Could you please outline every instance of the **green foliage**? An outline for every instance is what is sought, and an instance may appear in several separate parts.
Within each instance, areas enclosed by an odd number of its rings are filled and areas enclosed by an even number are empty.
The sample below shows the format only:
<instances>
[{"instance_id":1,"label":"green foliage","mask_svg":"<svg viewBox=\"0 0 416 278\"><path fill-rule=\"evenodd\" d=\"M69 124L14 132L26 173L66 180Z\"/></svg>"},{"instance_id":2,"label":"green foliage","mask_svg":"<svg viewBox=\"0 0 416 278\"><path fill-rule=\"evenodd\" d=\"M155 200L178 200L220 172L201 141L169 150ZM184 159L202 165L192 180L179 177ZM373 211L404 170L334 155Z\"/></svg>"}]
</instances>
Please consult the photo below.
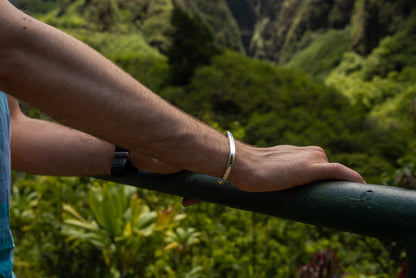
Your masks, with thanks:
<instances>
[{"instance_id":1,"label":"green foliage","mask_svg":"<svg viewBox=\"0 0 416 278\"><path fill-rule=\"evenodd\" d=\"M365 179L367 183L372 184L382 184L383 180L381 173L388 173L394 170L392 165L384 159L378 156L370 156L365 153L349 153L347 154L338 154L331 156L332 160L343 164L359 172Z\"/></svg>"},{"instance_id":2,"label":"green foliage","mask_svg":"<svg viewBox=\"0 0 416 278\"><path fill-rule=\"evenodd\" d=\"M74 1L67 1L58 8L40 17L41 20L58 28L67 30L75 29L79 32L87 33L86 37L88 40L88 35L94 35L89 41L98 44L101 40L95 41L95 33L102 33L106 34L111 33L116 36L121 34L130 36L134 36L136 40L143 42L162 51L166 51L169 43L166 33L170 28L170 24L169 20L172 8L172 4L170 0L160 0L156 1L146 0L108 0L104 1L92 0L78 0ZM110 41L117 44L118 38ZM124 48L112 48L121 51Z\"/></svg>"},{"instance_id":3,"label":"green foliage","mask_svg":"<svg viewBox=\"0 0 416 278\"><path fill-rule=\"evenodd\" d=\"M416 97L416 85L408 85L403 85L397 88L397 85L395 90L401 92L395 95L384 102L374 107L369 115L369 121L377 126L381 130L391 129L395 129L402 130L403 133L406 133L406 130L411 133L415 114L414 100Z\"/></svg>"},{"instance_id":4,"label":"green foliage","mask_svg":"<svg viewBox=\"0 0 416 278\"><path fill-rule=\"evenodd\" d=\"M166 52L169 46L170 42L167 34L171 28L170 19L173 7L172 0L138 0L134 1L128 0L126 1L119 1L120 10L125 20L133 23L135 29L139 30L145 41L150 45L156 48L163 53Z\"/></svg>"},{"instance_id":5,"label":"green foliage","mask_svg":"<svg viewBox=\"0 0 416 278\"><path fill-rule=\"evenodd\" d=\"M255 16L253 11L250 11L250 4L242 1L236 1L232 2L228 0L212 0L208 1L204 0L195 0L191 1L187 0L176 0L177 3L181 5L185 10L191 14L196 15L204 22L211 31L215 39L216 43L224 47L243 53L245 52L243 44L244 38L242 33L247 31L246 30L247 21L251 21L251 24L254 24L252 17ZM237 14L243 12L245 15L241 15L241 20L240 21ZM245 11L241 11L241 9L245 9Z\"/></svg>"},{"instance_id":6,"label":"green foliage","mask_svg":"<svg viewBox=\"0 0 416 278\"><path fill-rule=\"evenodd\" d=\"M174 30L170 33L171 41L171 45L167 52L169 63L171 67L172 83L176 85L182 85L187 84L194 74L195 70L198 66L208 64L212 56L218 54L219 50L215 44L214 38L210 30L201 20L197 15L192 17L183 10L176 4L172 13L171 23Z\"/></svg>"},{"instance_id":7,"label":"green foliage","mask_svg":"<svg viewBox=\"0 0 416 278\"><path fill-rule=\"evenodd\" d=\"M86 204L86 189L91 179L78 178L36 177L14 173L13 178L13 187L11 201L11 225L14 235L16 244L14 272L20 277L84 277L88 276L105 277L105 265L103 260L96 251L85 245L81 244L73 249L61 233L61 205L63 201L83 209ZM91 265L96 265L92 269Z\"/></svg>"},{"instance_id":8,"label":"green foliage","mask_svg":"<svg viewBox=\"0 0 416 278\"><path fill-rule=\"evenodd\" d=\"M145 85L154 91L158 91L165 87L168 81L170 71L167 58L160 53L157 49L151 46L144 41L143 37L137 34L130 33L126 34L120 34L109 32L96 32L85 29L74 28L72 29L63 29L67 33L82 41L115 63L128 73ZM34 118L39 118L41 114L37 111L29 108L25 106L24 109L30 112Z\"/></svg>"},{"instance_id":9,"label":"green foliage","mask_svg":"<svg viewBox=\"0 0 416 278\"><path fill-rule=\"evenodd\" d=\"M144 55L149 55L162 58L159 52L154 48L148 45L141 37L136 34L119 34L103 32L92 32L87 30L72 29L64 31L84 42L98 51L102 54L106 56L110 56L135 55L139 54Z\"/></svg>"},{"instance_id":10,"label":"green foliage","mask_svg":"<svg viewBox=\"0 0 416 278\"><path fill-rule=\"evenodd\" d=\"M150 89L155 92L159 92L168 85L170 70L167 60L165 57L158 55L154 55L142 53L138 53L134 54L130 52L126 52L123 54L113 54L115 53L108 54L108 58L109 58L119 66Z\"/></svg>"},{"instance_id":11,"label":"green foliage","mask_svg":"<svg viewBox=\"0 0 416 278\"><path fill-rule=\"evenodd\" d=\"M255 2L251 4L258 19L255 24L254 33L251 39L249 53L251 56L273 61L280 64L286 64L299 52L307 47L324 33L331 29L344 29L348 24L353 8L353 2L344 0L330 1L323 1L319 0L311 1L298 1L286 0L284 1L269 1Z\"/></svg>"},{"instance_id":12,"label":"green foliage","mask_svg":"<svg viewBox=\"0 0 416 278\"><path fill-rule=\"evenodd\" d=\"M168 63L167 58L159 53L157 49L148 45L141 36L134 34L118 34L106 32L94 32L82 29L71 29L66 32L89 45L115 63L128 73L145 85L154 91L158 91L165 87L169 79L170 69Z\"/></svg>"},{"instance_id":13,"label":"green foliage","mask_svg":"<svg viewBox=\"0 0 416 278\"><path fill-rule=\"evenodd\" d=\"M409 144L409 148L406 153L406 155L401 158L398 162L399 166L395 171L392 171L385 175L384 183L388 185L401 187L414 190L416 189L416 158L415 154L416 150L416 141L414 141Z\"/></svg>"},{"instance_id":14,"label":"green foliage","mask_svg":"<svg viewBox=\"0 0 416 278\"><path fill-rule=\"evenodd\" d=\"M69 1L65 1L65 3L58 8L53 10L47 14L43 15L39 18L42 21L55 27L68 29L71 28L83 28L87 24L87 20L78 13L78 10L82 9L83 1L79 0L73 3Z\"/></svg>"},{"instance_id":15,"label":"green foliage","mask_svg":"<svg viewBox=\"0 0 416 278\"><path fill-rule=\"evenodd\" d=\"M293 277L298 269L312 260L316 252L330 248L335 249L339 258L339 266L344 273L357 273L376 274L389 273L391 277L398 272L404 256L398 252L404 247L391 243L381 243L377 240L303 224L217 206L209 204L202 204L188 209L188 217L185 223L205 232L200 245L194 248L192 254L204 268L209 270L208 277ZM215 219L212 219L211 215L215 215Z\"/></svg>"},{"instance_id":16,"label":"green foliage","mask_svg":"<svg viewBox=\"0 0 416 278\"><path fill-rule=\"evenodd\" d=\"M89 179L22 176L16 173L14 185L20 193L13 193L13 205L20 213L12 213L12 222L17 244L15 273L28 277L108 277L121 277L119 269L124 268L124 277L225 277L291 277L300 267L309 263L317 252L330 248L336 249L340 266L344 273L362 273L368 276L385 273L397 274L404 255L400 245L312 226L204 203L186 210L188 217L184 218L178 199L172 199L165 195L141 190L136 193L132 188L104 183ZM176 201L173 207L166 209L172 201Z\"/></svg>"},{"instance_id":17,"label":"green foliage","mask_svg":"<svg viewBox=\"0 0 416 278\"><path fill-rule=\"evenodd\" d=\"M392 68L384 67L386 60L397 59L393 57L402 57L395 51L388 51L386 45L391 45L393 41L388 40L383 42L366 58L361 57L353 53L348 53L344 55L344 59L337 68L333 70L326 80L327 84L335 87L347 97L351 103L357 106L361 106L368 111L363 124L366 128L366 137L372 141L375 152L372 153L388 159L391 164L394 164L397 159L403 156L408 144L415 138L414 121L414 99L416 95L415 87L411 80L415 76L416 72L412 62L412 55L408 55L409 59L402 59L401 68L399 72ZM406 53L412 52L413 47L408 46ZM383 75L377 75L376 72L380 73L383 72ZM379 55L383 53L386 55Z\"/></svg>"},{"instance_id":18,"label":"green foliage","mask_svg":"<svg viewBox=\"0 0 416 278\"><path fill-rule=\"evenodd\" d=\"M302 145L319 144L339 152L357 150L354 135L360 132L360 122L364 117L364 112L354 108L357 113L354 117L349 117L351 109L346 99L336 91L312 80L299 71L280 68L265 62L252 60L232 52L227 52L214 58L211 65L199 68L187 87L170 87L161 92L163 96L186 111L201 119L215 122L224 128L230 128L230 123L239 122L244 128L244 140L250 143L263 146L283 143L288 144Z\"/></svg>"},{"instance_id":19,"label":"green foliage","mask_svg":"<svg viewBox=\"0 0 416 278\"><path fill-rule=\"evenodd\" d=\"M92 0L80 0L70 1L68 0L62 5L43 18L43 20L52 25L63 28L71 28L82 27L87 29L101 32L106 31L126 31L127 26L124 24L118 4L116 0L106 0L102 1Z\"/></svg>"},{"instance_id":20,"label":"green foliage","mask_svg":"<svg viewBox=\"0 0 416 278\"><path fill-rule=\"evenodd\" d=\"M392 164L403 155L408 145L415 137L414 120L414 99L416 95L415 87L412 81L416 73L414 66L416 50L415 45L415 22L412 17L401 23L402 29L393 35L383 39L380 44L366 58L353 53L347 53L338 67L333 70L326 80L326 84L333 86L349 98L351 103L364 107L369 111L364 122L367 129L367 137L373 141L378 150L377 155L388 159Z\"/></svg>"},{"instance_id":21,"label":"green foliage","mask_svg":"<svg viewBox=\"0 0 416 278\"><path fill-rule=\"evenodd\" d=\"M359 0L355 2L354 15L351 21L352 23L352 34L351 41L354 51L362 55L367 55L371 53L374 48L378 46L381 40L385 37L393 34L405 28L406 21L410 19L412 21L414 17L415 2L411 0L401 0L397 1L383 0Z\"/></svg>"},{"instance_id":22,"label":"green foliage","mask_svg":"<svg viewBox=\"0 0 416 278\"><path fill-rule=\"evenodd\" d=\"M407 63L401 65L401 69L397 71L393 69L388 69L382 70L384 62L389 57L395 56L395 54L391 53L385 57L381 58L379 54L385 50L383 42L380 47L375 49L373 53L366 58L364 58L352 52L345 53L342 61L331 73L326 80L326 84L336 88L349 98L351 103L360 103L369 109L375 105L383 103L388 99L392 97L396 97L409 87L408 81L414 74L412 58L407 59ZM381 73L383 71L382 75L375 72Z\"/></svg>"},{"instance_id":23,"label":"green foliage","mask_svg":"<svg viewBox=\"0 0 416 278\"><path fill-rule=\"evenodd\" d=\"M370 79L376 75L385 78L392 72L400 72L407 66L413 66L416 61L416 19L411 18L404 23L403 24L403 28L398 32L391 36L387 36L380 42L379 46L374 49L369 56L366 61L363 68L363 77L366 79Z\"/></svg>"},{"instance_id":24,"label":"green foliage","mask_svg":"<svg viewBox=\"0 0 416 278\"><path fill-rule=\"evenodd\" d=\"M10 2L14 3L15 2L17 7L20 9L25 10L25 12L32 14L42 14L48 12L53 9L56 9L64 1L62 0L15 0Z\"/></svg>"},{"instance_id":25,"label":"green foliage","mask_svg":"<svg viewBox=\"0 0 416 278\"><path fill-rule=\"evenodd\" d=\"M335 68L342 59L343 53L349 51L349 29L344 30L331 30L327 32L319 37L305 49L297 53L286 66L290 68L294 68L303 69L305 72L319 80L323 80L328 73L334 68Z\"/></svg>"},{"instance_id":26,"label":"green foliage","mask_svg":"<svg viewBox=\"0 0 416 278\"><path fill-rule=\"evenodd\" d=\"M31 221L35 221L35 213L34 208L37 206L38 200L37 192L32 189L28 187L21 189L13 185L11 194L12 198L10 212L10 216L13 220L13 224L20 229L14 232L16 236L16 232L18 237L26 231L30 229Z\"/></svg>"},{"instance_id":27,"label":"green foliage","mask_svg":"<svg viewBox=\"0 0 416 278\"><path fill-rule=\"evenodd\" d=\"M191 247L196 244L200 242L199 238L201 234L201 233L197 232L195 228L189 228L185 229L181 227L178 228L172 231L167 231L167 236L165 240L168 244L164 249L164 251L172 249L178 249L181 254L184 255L188 252L187 248Z\"/></svg>"},{"instance_id":28,"label":"green foliage","mask_svg":"<svg viewBox=\"0 0 416 278\"><path fill-rule=\"evenodd\" d=\"M102 252L105 261L111 273L118 272L118 277L129 277L144 274L148 265L154 261L156 250L150 247L152 242L159 242L159 247L162 242L163 232L168 231L168 239L171 239L172 228L179 224L179 220L183 219L185 215L176 215L172 209L157 213L141 202L137 195L132 194L137 190L133 188L119 185L109 185L105 184L101 186L94 186L89 190L88 206L94 219L91 221L84 218L70 205L63 205L64 221L63 234L76 242L87 242ZM190 228L193 233L185 241L181 238L181 244L196 244L198 235ZM185 231L177 230L175 234L183 235Z\"/></svg>"}]
</instances>

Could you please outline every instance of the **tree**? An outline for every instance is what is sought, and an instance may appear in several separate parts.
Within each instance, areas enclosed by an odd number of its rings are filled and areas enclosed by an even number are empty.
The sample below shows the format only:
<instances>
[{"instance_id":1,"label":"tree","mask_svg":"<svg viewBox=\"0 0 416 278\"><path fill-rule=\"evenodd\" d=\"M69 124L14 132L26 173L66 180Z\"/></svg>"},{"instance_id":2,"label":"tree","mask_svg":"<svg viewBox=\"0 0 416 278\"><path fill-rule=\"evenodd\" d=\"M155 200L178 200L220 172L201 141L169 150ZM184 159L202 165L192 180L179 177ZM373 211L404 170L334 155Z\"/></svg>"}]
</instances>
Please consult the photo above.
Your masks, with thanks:
<instances>
[{"instance_id":1,"label":"tree","mask_svg":"<svg viewBox=\"0 0 416 278\"><path fill-rule=\"evenodd\" d=\"M210 30L197 15L191 16L175 4L174 7L171 18L171 22L173 30L169 35L171 39L171 46L167 49L167 54L171 68L171 73L172 83L175 85L184 85L188 84L195 71L198 66L209 64L212 56L220 53L220 49L216 46L214 38Z\"/></svg>"}]
</instances>

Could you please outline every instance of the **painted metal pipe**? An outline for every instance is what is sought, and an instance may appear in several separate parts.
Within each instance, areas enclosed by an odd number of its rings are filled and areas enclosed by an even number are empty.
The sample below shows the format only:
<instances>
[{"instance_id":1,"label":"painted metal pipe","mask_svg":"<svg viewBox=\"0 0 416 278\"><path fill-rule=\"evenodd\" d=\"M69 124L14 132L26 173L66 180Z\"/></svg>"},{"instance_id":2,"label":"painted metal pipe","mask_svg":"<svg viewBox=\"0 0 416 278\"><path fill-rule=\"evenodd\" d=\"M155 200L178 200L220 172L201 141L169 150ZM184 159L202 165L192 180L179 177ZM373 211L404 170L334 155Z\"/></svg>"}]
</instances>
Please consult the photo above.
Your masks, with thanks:
<instances>
[{"instance_id":1,"label":"painted metal pipe","mask_svg":"<svg viewBox=\"0 0 416 278\"><path fill-rule=\"evenodd\" d=\"M108 177L99 177L106 180L151 190L228 206L234 208L255 212L310 224L328 227L353 233L405 242L408 248L408 265L416 266L416 253L415 249L416 235L416 191L394 187L337 181L326 181L282 191L259 193L243 192L230 183L219 185L216 178L196 173L186 172L169 175L163 175L140 171L138 173L129 177L118 178ZM409 267L408 277L416 278L416 269Z\"/></svg>"}]
</instances>

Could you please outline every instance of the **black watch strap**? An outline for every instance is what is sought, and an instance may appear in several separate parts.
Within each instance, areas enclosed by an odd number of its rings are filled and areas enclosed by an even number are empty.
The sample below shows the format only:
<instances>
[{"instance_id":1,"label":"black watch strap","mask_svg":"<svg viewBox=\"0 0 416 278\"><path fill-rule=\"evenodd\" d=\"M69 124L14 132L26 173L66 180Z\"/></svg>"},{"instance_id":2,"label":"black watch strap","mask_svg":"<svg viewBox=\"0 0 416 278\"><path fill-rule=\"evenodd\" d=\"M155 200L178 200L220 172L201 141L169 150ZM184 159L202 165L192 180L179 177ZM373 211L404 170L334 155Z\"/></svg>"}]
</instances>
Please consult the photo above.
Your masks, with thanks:
<instances>
[{"instance_id":1,"label":"black watch strap","mask_svg":"<svg viewBox=\"0 0 416 278\"><path fill-rule=\"evenodd\" d=\"M120 147L116 146L111 167L111 175L114 177L125 177L137 172L137 169L131 164L129 151Z\"/></svg>"}]
</instances>

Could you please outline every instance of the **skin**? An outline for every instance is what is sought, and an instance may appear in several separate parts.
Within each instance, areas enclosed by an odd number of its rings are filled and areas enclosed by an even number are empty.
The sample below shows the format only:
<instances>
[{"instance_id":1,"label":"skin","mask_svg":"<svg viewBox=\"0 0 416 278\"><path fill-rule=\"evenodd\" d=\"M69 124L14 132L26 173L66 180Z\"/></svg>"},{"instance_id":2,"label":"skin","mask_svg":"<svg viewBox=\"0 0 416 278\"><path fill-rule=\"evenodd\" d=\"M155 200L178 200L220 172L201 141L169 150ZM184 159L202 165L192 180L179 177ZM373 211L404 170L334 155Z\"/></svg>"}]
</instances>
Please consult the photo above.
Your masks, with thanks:
<instances>
[{"instance_id":1,"label":"skin","mask_svg":"<svg viewBox=\"0 0 416 278\"><path fill-rule=\"evenodd\" d=\"M113 157L114 145L85 133L67 127L59 124L27 117L21 111L17 99L7 95L10 114L10 121L11 131L10 136L12 169L23 172L42 175L67 176L84 176L107 175L111 174L110 170ZM179 168L141 154L136 152L130 152L130 158L133 165L137 168L149 171L164 174L170 174L183 170ZM183 206L190 206L200 202L192 199L184 198L182 202Z\"/></svg>"},{"instance_id":2,"label":"skin","mask_svg":"<svg viewBox=\"0 0 416 278\"><path fill-rule=\"evenodd\" d=\"M16 98L8 96L8 102L10 114L11 132L11 156L12 168L18 171L42 175L67 176L84 176L107 175L111 174L110 170L113 157L114 145L85 133L67 127L59 124L47 121L29 118L22 113L20 109ZM159 161L136 152L131 152L130 156L133 164L138 168L149 171L164 174L170 174L181 170L181 169Z\"/></svg>"},{"instance_id":3,"label":"skin","mask_svg":"<svg viewBox=\"0 0 416 278\"><path fill-rule=\"evenodd\" d=\"M0 89L12 96L28 103L49 115L64 125L71 127L71 131L56 129L56 134L43 131L47 124L33 120L24 119L20 127L12 127L12 148L13 168L29 170L36 166L20 157L35 149L54 146L57 150L48 161L64 160L54 169L44 167L40 172L44 174L53 173L64 174L64 167L68 167L73 175L77 175L108 171L108 164L111 159L112 144L116 144L135 152L145 161L154 161L153 170L159 170L157 165L163 165L173 170L184 169L217 177L222 177L225 171L229 153L229 143L227 138L222 134L166 102L98 53L77 40L20 12L5 0L0 0ZM281 190L319 180L331 179L364 182L358 173L338 163L329 163L325 152L319 147L301 147L282 145L269 148L259 148L236 141L236 158L229 181L242 190L255 192ZM32 125L40 125L35 129L38 133L36 142L30 143L35 138L21 133ZM85 158L89 169L86 173L75 164ZM88 157L78 157L86 147L78 142L88 142L91 153L86 152ZM96 155L102 163L89 161ZM22 121L23 116L17 111L17 121ZM36 159L41 159L43 152L39 152ZM102 147L105 154L98 154ZM66 147L60 147L61 142L65 143Z\"/></svg>"}]
</instances>

